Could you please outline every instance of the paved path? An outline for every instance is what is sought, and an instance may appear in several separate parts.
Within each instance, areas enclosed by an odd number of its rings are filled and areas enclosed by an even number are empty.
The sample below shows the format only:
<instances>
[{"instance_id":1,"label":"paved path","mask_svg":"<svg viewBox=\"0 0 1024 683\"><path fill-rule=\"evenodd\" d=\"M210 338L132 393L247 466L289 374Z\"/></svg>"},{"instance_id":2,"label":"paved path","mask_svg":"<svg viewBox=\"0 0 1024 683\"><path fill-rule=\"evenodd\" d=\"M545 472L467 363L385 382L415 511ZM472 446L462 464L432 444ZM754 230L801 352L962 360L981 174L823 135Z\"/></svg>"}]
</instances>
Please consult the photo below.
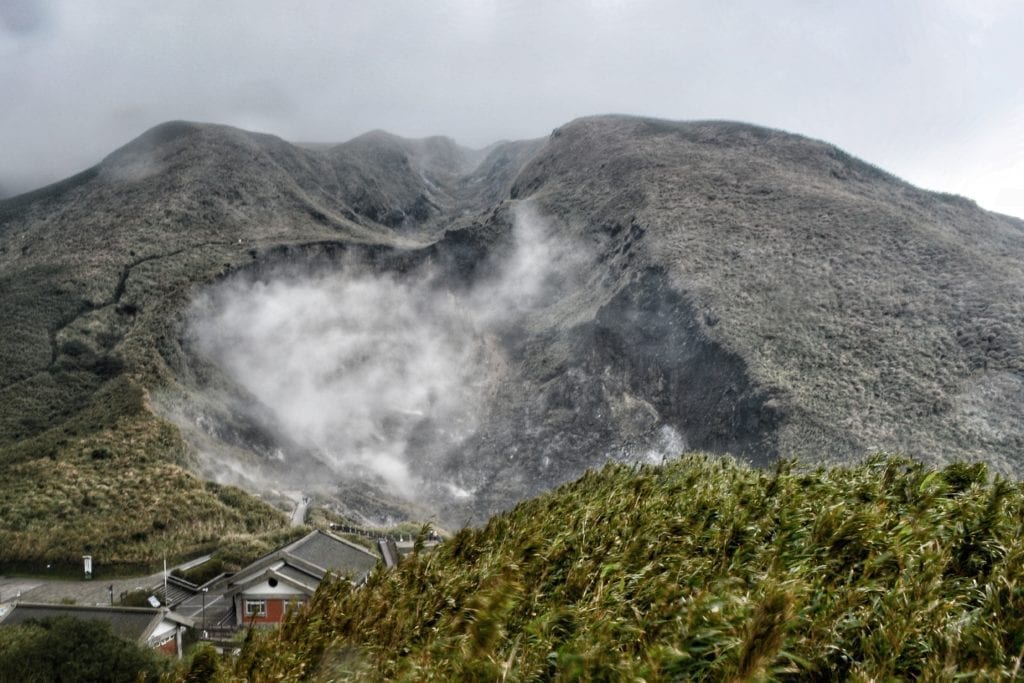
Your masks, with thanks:
<instances>
[{"instance_id":1,"label":"paved path","mask_svg":"<svg viewBox=\"0 0 1024 683\"><path fill-rule=\"evenodd\" d=\"M233 616L233 603L227 599L223 593L209 593L205 595L198 594L187 599L176 607L177 613L194 619L196 626L200 628L207 626L211 628L216 628L232 621L229 617Z\"/></svg>"},{"instance_id":2,"label":"paved path","mask_svg":"<svg viewBox=\"0 0 1024 683\"><path fill-rule=\"evenodd\" d=\"M209 560L212 556L211 554L207 554L170 568L169 571L173 571L174 569L178 569L185 571L201 564Z\"/></svg>"},{"instance_id":3,"label":"paved path","mask_svg":"<svg viewBox=\"0 0 1024 683\"><path fill-rule=\"evenodd\" d=\"M54 603L70 602L80 605L110 605L112 586L114 601L119 601L122 593L137 589L151 589L163 586L163 571L145 576L110 579L97 578L89 581L70 579L53 579L45 577L0 577L0 603L4 603L19 600L27 602ZM175 568L187 569L209 559L207 555L173 567L168 567L168 573Z\"/></svg>"},{"instance_id":4,"label":"paved path","mask_svg":"<svg viewBox=\"0 0 1024 683\"><path fill-rule=\"evenodd\" d=\"M137 589L149 589L163 584L163 572L147 576L107 580L97 579L89 581L60 579L13 577L0 577L0 602L19 600L27 602L54 603L69 603L81 605L111 605L111 588L115 602L120 599L121 593Z\"/></svg>"},{"instance_id":5,"label":"paved path","mask_svg":"<svg viewBox=\"0 0 1024 683\"><path fill-rule=\"evenodd\" d=\"M305 522L306 512L308 508L310 500L302 491L287 491L283 493L295 502L295 507L292 512L290 518L290 524L293 526L302 526Z\"/></svg>"}]
</instances>

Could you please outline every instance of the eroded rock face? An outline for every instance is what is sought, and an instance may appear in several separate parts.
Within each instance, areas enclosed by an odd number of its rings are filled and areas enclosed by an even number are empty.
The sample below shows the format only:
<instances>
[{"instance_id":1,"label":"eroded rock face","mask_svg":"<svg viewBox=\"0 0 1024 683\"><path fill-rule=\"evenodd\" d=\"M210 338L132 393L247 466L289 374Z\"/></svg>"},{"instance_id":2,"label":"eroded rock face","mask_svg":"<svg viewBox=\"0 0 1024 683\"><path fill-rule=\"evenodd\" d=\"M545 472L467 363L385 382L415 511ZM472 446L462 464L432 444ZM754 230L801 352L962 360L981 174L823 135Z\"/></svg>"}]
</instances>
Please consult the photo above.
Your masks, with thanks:
<instances>
[{"instance_id":1,"label":"eroded rock face","mask_svg":"<svg viewBox=\"0 0 1024 683\"><path fill-rule=\"evenodd\" d=\"M446 464L450 476L476 494L472 509L481 521L487 513L568 480L609 460L654 464L689 449L731 454L763 464L777 458L776 433L784 417L765 389L752 382L743 360L706 334L706 327L683 295L671 287L663 270L649 269L639 273L598 308L593 318L564 328L553 327L529 336L512 339L504 350L510 366L478 432ZM447 515L458 516L460 507L451 501L445 507ZM561 347L566 350L558 362L548 361Z\"/></svg>"},{"instance_id":2,"label":"eroded rock face","mask_svg":"<svg viewBox=\"0 0 1024 683\"><path fill-rule=\"evenodd\" d=\"M719 342L708 336L706 323L695 308L669 283L668 276L661 270L649 269L624 288L606 305L600 309L595 320L580 330L579 355L587 361L585 367L594 375L611 370L623 395L632 395L655 407L660 418L680 432L689 448L720 453L731 453L763 464L776 458L775 432L783 417L768 403L770 396L748 374L746 364L740 356L723 348Z\"/></svg>"}]
</instances>

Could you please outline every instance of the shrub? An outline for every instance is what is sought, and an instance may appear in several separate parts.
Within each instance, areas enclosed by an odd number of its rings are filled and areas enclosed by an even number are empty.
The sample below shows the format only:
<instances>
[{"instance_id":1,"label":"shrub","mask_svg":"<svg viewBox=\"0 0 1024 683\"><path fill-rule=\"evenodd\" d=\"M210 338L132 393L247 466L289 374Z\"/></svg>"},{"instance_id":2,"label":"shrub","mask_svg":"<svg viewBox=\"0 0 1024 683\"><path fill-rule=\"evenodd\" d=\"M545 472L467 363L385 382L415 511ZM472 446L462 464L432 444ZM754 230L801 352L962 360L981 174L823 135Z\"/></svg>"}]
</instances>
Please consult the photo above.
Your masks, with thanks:
<instances>
[{"instance_id":1,"label":"shrub","mask_svg":"<svg viewBox=\"0 0 1024 683\"><path fill-rule=\"evenodd\" d=\"M394 570L377 570L358 591L343 581L323 583L308 608L292 615L279 631L248 643L228 679L465 680L865 680L1008 679L1017 674L1024 641L1024 586L1024 486L988 480L983 469L959 464L935 471L909 460L880 456L853 467L807 469L788 461L773 471L752 469L725 458L690 456L660 467L611 466L492 518L483 530L463 529L431 553L411 555Z\"/></svg>"},{"instance_id":2,"label":"shrub","mask_svg":"<svg viewBox=\"0 0 1024 683\"><path fill-rule=\"evenodd\" d=\"M40 683L56 681L155 681L166 667L154 652L124 640L113 634L107 623L62 617L38 621L31 621L19 626L0 627L0 681L18 681L24 683Z\"/></svg>"}]
</instances>

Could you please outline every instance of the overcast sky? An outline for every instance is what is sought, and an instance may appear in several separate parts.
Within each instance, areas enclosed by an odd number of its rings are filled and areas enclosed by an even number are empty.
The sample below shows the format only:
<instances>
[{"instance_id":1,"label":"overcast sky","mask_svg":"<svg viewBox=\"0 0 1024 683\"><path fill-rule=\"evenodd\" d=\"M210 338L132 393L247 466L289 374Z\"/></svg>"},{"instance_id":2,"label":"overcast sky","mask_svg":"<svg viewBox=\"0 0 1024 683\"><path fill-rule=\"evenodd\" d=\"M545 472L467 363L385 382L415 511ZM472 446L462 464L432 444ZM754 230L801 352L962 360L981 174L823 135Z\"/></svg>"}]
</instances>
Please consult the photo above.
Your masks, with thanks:
<instances>
[{"instance_id":1,"label":"overcast sky","mask_svg":"<svg viewBox=\"0 0 1024 683\"><path fill-rule=\"evenodd\" d=\"M680 119L734 119L775 127L827 140L922 187L966 195L987 208L1024 217L1024 3L1017 0L823 1L542 0L513 2L286 0L0 0L0 191L24 190L84 169L154 124L171 119L219 122L302 141L343 141L375 127L410 137L444 133L469 146L547 135L551 129L581 115L616 112Z\"/></svg>"}]
</instances>

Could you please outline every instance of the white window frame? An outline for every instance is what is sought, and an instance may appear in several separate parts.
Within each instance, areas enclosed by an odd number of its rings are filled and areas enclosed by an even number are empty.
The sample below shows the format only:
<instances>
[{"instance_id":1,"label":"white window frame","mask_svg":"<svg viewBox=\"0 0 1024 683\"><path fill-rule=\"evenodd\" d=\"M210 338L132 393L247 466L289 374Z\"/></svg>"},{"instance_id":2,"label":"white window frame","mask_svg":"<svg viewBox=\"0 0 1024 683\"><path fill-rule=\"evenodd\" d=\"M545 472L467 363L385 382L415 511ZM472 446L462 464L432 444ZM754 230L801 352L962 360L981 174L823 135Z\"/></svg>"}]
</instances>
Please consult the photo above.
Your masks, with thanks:
<instances>
[{"instance_id":1,"label":"white window frame","mask_svg":"<svg viewBox=\"0 0 1024 683\"><path fill-rule=\"evenodd\" d=\"M267 617L267 603L265 599L244 599L244 612L246 618L253 617ZM252 610L257 607L256 611Z\"/></svg>"}]
</instances>

